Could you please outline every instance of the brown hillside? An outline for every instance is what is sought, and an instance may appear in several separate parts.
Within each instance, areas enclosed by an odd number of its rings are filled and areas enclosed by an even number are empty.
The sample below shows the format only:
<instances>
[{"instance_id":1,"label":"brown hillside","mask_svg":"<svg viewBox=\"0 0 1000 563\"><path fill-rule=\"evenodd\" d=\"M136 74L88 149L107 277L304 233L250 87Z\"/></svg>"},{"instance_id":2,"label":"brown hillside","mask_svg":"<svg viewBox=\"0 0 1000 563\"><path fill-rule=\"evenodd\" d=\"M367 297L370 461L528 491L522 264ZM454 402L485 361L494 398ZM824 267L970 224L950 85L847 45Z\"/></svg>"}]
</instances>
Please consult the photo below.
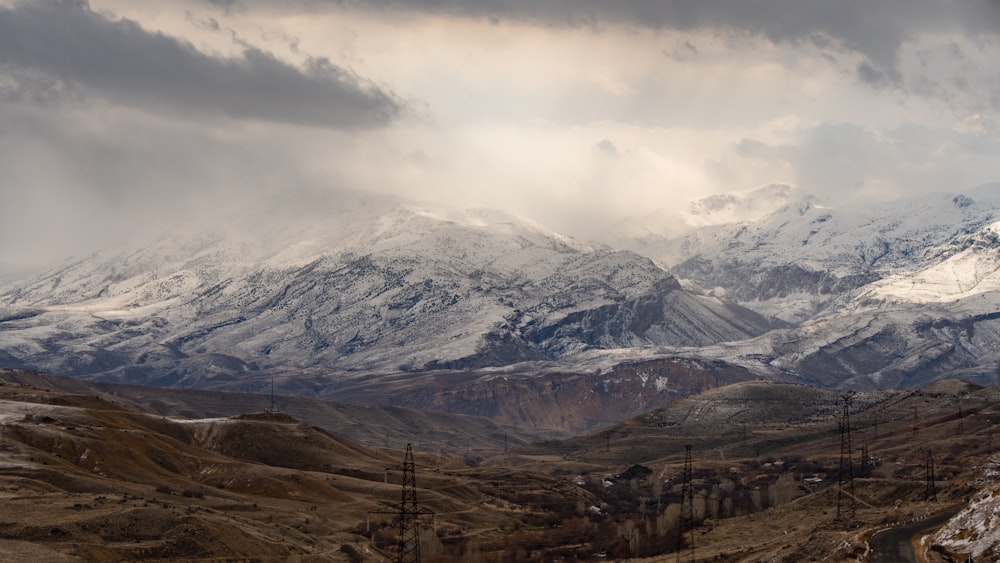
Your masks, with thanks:
<instances>
[{"instance_id":1,"label":"brown hillside","mask_svg":"<svg viewBox=\"0 0 1000 563\"><path fill-rule=\"evenodd\" d=\"M421 531L421 547L427 561L676 560L675 549L693 544L697 561L856 561L871 548L875 531L963 505L999 474L1000 389L944 381L920 392L857 393L850 401L850 473L841 470L844 421L840 394L797 385L768 382L741 382L680 400L611 428L569 440L540 442L480 461L417 450L417 490L422 509L436 513ZM6 511L0 521L0 559L69 561L134 560L390 561L397 536L390 511L401 497L401 451L360 445L278 412L186 420L150 414L87 392L70 392L0 378L0 499ZM684 451L691 445L691 526L681 526ZM963 555L926 543L923 555L930 562ZM934 479L928 482L928 463L933 463Z\"/></svg>"}]
</instances>

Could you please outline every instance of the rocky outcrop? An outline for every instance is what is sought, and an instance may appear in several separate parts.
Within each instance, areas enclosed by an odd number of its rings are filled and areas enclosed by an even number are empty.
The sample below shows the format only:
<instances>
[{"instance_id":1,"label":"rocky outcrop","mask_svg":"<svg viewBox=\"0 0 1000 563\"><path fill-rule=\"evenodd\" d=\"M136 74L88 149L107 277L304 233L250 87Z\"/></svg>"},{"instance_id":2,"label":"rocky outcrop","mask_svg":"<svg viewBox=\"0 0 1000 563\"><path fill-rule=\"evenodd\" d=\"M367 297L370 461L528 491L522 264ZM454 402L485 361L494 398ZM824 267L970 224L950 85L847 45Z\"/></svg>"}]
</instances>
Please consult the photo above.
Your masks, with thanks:
<instances>
[{"instance_id":1,"label":"rocky outcrop","mask_svg":"<svg viewBox=\"0 0 1000 563\"><path fill-rule=\"evenodd\" d=\"M550 371L496 374L469 372L461 375L429 374L423 377L437 379L433 385L425 381L387 381L383 384L371 381L355 386L348 383L330 391L344 400L389 404L416 409L486 417L498 424L535 429L553 429L580 433L628 419L683 397L727 384L757 378L748 370L721 362L663 358L623 363L607 370L569 371Z\"/></svg>"}]
</instances>

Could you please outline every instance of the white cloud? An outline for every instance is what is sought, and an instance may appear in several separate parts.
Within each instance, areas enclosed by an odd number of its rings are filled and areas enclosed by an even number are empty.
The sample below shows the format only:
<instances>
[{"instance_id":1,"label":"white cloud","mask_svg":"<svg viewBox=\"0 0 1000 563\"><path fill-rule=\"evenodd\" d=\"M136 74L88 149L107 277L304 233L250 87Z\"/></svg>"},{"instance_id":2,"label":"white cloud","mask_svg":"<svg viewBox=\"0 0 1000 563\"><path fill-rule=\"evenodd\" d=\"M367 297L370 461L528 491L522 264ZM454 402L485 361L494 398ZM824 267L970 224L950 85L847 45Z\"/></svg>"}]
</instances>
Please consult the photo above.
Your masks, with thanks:
<instances>
[{"instance_id":1,"label":"white cloud","mask_svg":"<svg viewBox=\"0 0 1000 563\"><path fill-rule=\"evenodd\" d=\"M906 125L892 130L877 132L853 124L837 123L824 123L803 129L788 143L771 144L752 139L743 139L711 165L714 173L723 177L731 177L747 169L784 170L793 183L832 202L841 203L860 198L885 199L943 191L958 191L996 180L996 156L1000 147L1000 138L989 135L913 125Z\"/></svg>"}]
</instances>

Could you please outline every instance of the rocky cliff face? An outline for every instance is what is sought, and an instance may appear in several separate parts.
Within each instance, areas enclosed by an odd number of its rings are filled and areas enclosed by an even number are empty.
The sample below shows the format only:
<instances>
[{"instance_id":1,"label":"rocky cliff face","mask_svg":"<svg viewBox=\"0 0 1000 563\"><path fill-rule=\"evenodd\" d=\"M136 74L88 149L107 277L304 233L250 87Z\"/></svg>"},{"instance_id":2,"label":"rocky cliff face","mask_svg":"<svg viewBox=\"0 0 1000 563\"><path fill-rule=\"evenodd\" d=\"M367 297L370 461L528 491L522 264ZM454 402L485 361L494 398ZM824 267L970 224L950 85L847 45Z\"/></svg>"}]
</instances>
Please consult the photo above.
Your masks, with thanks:
<instances>
[{"instance_id":1,"label":"rocky cliff face","mask_svg":"<svg viewBox=\"0 0 1000 563\"><path fill-rule=\"evenodd\" d=\"M674 358L618 362L608 369L570 370L544 370L528 374L514 372L496 373L475 371L457 375L453 372L414 374L394 379L347 382L331 387L324 392L342 399L366 403L385 403L414 409L482 416L500 424L533 429L553 429L580 433L634 417L682 397L736 382L754 379L755 375L746 369L716 361Z\"/></svg>"}]
</instances>

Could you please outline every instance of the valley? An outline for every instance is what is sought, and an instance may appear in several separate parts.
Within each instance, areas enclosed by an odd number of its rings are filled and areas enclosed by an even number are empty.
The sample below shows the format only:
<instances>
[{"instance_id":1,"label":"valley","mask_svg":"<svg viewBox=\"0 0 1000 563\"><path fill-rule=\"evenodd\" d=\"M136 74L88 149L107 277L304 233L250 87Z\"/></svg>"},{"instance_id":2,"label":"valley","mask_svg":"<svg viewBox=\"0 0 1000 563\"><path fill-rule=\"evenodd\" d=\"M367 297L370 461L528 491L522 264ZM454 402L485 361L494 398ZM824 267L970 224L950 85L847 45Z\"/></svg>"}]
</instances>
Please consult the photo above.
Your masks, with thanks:
<instances>
[{"instance_id":1,"label":"valley","mask_svg":"<svg viewBox=\"0 0 1000 563\"><path fill-rule=\"evenodd\" d=\"M849 398L849 472L844 472L843 394L813 387L757 380L726 385L673 402L625 422L575 437L512 440L497 450L441 451L439 441L461 442L461 424L452 424L443 437L405 435L415 453L415 480L420 509L435 514L420 526L421 553L426 561L675 560L678 545L697 561L874 561L870 539L876 531L949 510L964 510L938 533L915 547L933 562L970 554L989 560L1000 548L990 530L960 524L989 518L987 499L1000 491L1000 391L949 379L918 391L859 392ZM161 397L157 415L130 405L157 397L158 389L133 387L131 392L54 376L7 370L0 374L2 410L0 488L4 515L0 521L0 555L54 561L135 560L390 561L398 541L391 514L398 507L403 481L403 447L351 441L337 435L338 418L315 410L309 425L283 412L254 412L192 419L170 411L207 412L215 407L210 393L174 390ZM684 513L684 487L692 491Z\"/></svg>"}]
</instances>

